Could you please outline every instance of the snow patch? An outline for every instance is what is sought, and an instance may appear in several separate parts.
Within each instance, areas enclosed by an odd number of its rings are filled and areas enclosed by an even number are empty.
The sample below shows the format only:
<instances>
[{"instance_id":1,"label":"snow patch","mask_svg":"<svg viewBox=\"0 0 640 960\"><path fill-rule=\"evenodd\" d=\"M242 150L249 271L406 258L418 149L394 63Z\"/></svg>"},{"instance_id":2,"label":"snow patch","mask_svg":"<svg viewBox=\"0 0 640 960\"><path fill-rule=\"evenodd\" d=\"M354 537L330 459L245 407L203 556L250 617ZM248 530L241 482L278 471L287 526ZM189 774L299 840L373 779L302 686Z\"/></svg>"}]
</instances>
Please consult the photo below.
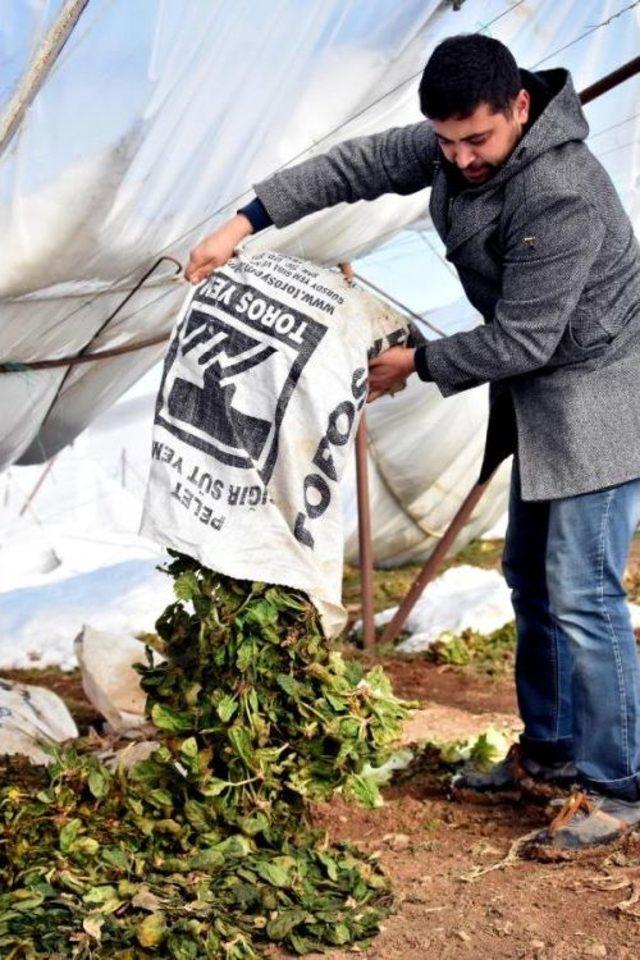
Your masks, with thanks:
<instances>
[{"instance_id":1,"label":"snow patch","mask_svg":"<svg viewBox=\"0 0 640 960\"><path fill-rule=\"evenodd\" d=\"M153 630L155 621L166 605L174 599L171 580L156 569L159 558L140 557L53 580L49 574L38 577L39 582L0 593L0 668L46 667L54 664L69 670L77 665L73 641L87 622L97 630L130 634Z\"/></svg>"}]
</instances>

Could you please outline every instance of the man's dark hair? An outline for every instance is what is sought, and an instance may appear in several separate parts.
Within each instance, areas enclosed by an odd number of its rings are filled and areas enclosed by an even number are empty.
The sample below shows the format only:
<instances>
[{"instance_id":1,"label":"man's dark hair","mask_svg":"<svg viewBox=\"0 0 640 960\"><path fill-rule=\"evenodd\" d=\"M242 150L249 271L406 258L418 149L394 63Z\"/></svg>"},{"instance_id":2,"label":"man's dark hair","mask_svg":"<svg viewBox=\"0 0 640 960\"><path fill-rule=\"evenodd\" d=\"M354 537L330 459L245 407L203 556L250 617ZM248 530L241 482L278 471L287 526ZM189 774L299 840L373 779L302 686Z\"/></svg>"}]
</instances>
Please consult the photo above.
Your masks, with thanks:
<instances>
[{"instance_id":1,"label":"man's dark hair","mask_svg":"<svg viewBox=\"0 0 640 960\"><path fill-rule=\"evenodd\" d=\"M487 103L494 112L508 112L511 103L522 87L519 70L513 55L506 46L497 40L480 34L462 34L447 38L436 47L425 66L419 89L420 107L423 114L432 120L444 120L454 117L466 118L482 103Z\"/></svg>"}]
</instances>

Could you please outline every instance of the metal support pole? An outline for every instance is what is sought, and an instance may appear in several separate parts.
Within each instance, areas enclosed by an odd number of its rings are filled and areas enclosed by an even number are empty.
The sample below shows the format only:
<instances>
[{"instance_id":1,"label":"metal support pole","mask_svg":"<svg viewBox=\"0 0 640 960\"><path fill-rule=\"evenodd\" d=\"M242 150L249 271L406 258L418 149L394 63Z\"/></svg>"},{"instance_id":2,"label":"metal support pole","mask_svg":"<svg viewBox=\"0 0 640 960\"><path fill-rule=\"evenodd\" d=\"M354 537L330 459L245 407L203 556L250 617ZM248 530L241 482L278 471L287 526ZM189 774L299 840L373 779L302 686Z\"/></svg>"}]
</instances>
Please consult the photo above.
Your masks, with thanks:
<instances>
[{"instance_id":1,"label":"metal support pole","mask_svg":"<svg viewBox=\"0 0 640 960\"><path fill-rule=\"evenodd\" d=\"M0 120L0 156L8 145L17 131L28 108L35 98L53 67L61 51L72 33L87 5L90 0L67 0L41 44Z\"/></svg>"},{"instance_id":2,"label":"metal support pole","mask_svg":"<svg viewBox=\"0 0 640 960\"><path fill-rule=\"evenodd\" d=\"M372 538L368 478L367 441L366 419L363 412L356 436L356 469L358 521L360 582L363 631L363 644L365 648L373 646L375 639L373 600L373 561ZM339 265L342 273L347 281L352 283L354 278L353 266L348 262L344 262Z\"/></svg>"},{"instance_id":3,"label":"metal support pole","mask_svg":"<svg viewBox=\"0 0 640 960\"><path fill-rule=\"evenodd\" d=\"M588 103L617 86L621 83L640 73L640 56L635 58L613 71L583 90L579 95L580 100L583 105Z\"/></svg>"},{"instance_id":4,"label":"metal support pole","mask_svg":"<svg viewBox=\"0 0 640 960\"><path fill-rule=\"evenodd\" d=\"M359 558L361 585L363 635L363 647L368 648L372 647L375 641L374 609L373 600L373 564L372 535L368 479L368 464L366 416L363 412L356 436L356 464L359 546Z\"/></svg>"},{"instance_id":5,"label":"metal support pole","mask_svg":"<svg viewBox=\"0 0 640 960\"><path fill-rule=\"evenodd\" d=\"M490 479L483 483L475 485L464 500L447 529L411 586L401 605L383 633L381 643L392 643L401 631L408 616L426 586L433 578L457 536L467 521L486 490Z\"/></svg>"}]
</instances>

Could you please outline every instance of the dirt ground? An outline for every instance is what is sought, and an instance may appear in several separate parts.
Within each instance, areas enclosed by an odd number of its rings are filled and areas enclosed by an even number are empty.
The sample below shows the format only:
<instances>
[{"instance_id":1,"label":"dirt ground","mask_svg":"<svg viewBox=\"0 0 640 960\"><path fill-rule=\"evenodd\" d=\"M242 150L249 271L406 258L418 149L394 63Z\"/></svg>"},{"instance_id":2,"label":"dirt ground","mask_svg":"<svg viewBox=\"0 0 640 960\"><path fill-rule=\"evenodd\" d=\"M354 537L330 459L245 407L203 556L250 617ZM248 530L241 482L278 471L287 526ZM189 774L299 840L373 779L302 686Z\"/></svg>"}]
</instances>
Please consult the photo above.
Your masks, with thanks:
<instances>
[{"instance_id":1,"label":"dirt ground","mask_svg":"<svg viewBox=\"0 0 640 960\"><path fill-rule=\"evenodd\" d=\"M522 860L516 855L503 862L517 840L548 821L542 806L480 806L454 801L447 792L448 775L440 767L428 763L384 790L385 806L370 812L337 801L315 811L316 824L327 829L332 840L346 839L371 852L378 851L395 887L395 906L380 935L361 955L378 960L579 960L583 958L634 959L640 955L640 834L613 851L605 848L581 861L547 864ZM437 665L422 657L359 654L367 663L382 662L400 696L426 704L444 705L480 715L517 713L513 683L509 670L489 677L471 668ZM83 733L96 718L83 693L78 673L63 675L58 671L3 671L3 675L48 685L66 699ZM388 576L377 574L376 606L388 606L409 583L416 571L408 570ZM634 599L640 598L640 546L637 542L629 570L629 587ZM481 547L482 556L470 556L468 561L496 567L498 550ZM357 577L352 574L345 591L356 609ZM337 949L327 954L333 960L344 960L351 955Z\"/></svg>"},{"instance_id":2,"label":"dirt ground","mask_svg":"<svg viewBox=\"0 0 640 960\"><path fill-rule=\"evenodd\" d=\"M427 769L385 790L385 807L366 813L343 804L318 811L318 823L326 826L332 838L356 840L368 851L380 850L382 861L393 880L397 898L395 913L386 921L384 931L363 955L378 960L435 960L489 958L493 960L568 960L597 957L631 960L640 954L640 836L615 851L604 850L579 862L544 864L518 859L499 867L514 841L547 822L543 807L478 806L450 800L444 778ZM406 664L384 660L400 693L478 712L515 711L513 684L509 678L490 681L469 675L464 669L436 667L422 660ZM346 960L346 952L331 952L331 960Z\"/></svg>"}]
</instances>

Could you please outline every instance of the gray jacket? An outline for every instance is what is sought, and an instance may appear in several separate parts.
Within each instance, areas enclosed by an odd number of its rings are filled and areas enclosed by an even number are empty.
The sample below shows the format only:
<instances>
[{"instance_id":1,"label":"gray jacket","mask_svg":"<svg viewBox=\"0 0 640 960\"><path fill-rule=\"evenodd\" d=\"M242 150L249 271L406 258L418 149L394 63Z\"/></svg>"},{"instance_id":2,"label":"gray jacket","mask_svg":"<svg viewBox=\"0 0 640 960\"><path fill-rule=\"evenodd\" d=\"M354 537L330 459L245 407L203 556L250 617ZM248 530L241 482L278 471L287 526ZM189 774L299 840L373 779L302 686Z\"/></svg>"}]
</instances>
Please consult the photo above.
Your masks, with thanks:
<instances>
[{"instance_id":1,"label":"gray jacket","mask_svg":"<svg viewBox=\"0 0 640 960\"><path fill-rule=\"evenodd\" d=\"M502 168L485 184L460 190L428 124L424 122L345 142L325 154L277 174L255 187L258 195L277 226L284 226L314 211L345 201L370 200L390 191L405 195L431 185L430 213L470 301L484 317L485 325L428 344L425 352L429 374L444 396L491 381L491 408L482 476L484 480L516 446L524 500L545 500L575 495L640 477L640 250L629 220L608 175L583 142L589 130L568 72L559 69L531 75L523 71L524 84L545 84L543 107Z\"/></svg>"}]
</instances>

